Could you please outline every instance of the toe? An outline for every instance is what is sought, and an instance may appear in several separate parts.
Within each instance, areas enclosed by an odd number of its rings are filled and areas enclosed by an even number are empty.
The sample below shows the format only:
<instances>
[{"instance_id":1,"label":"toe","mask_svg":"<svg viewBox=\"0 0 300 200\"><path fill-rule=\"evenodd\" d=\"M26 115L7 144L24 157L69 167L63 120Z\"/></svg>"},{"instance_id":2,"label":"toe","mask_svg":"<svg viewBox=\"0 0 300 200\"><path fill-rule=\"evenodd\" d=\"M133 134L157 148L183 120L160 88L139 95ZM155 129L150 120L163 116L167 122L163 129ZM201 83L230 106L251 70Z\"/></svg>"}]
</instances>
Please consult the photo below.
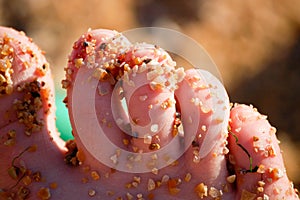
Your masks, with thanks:
<instances>
[{"instance_id":1,"label":"toe","mask_svg":"<svg viewBox=\"0 0 300 200\"><path fill-rule=\"evenodd\" d=\"M237 177L237 181L236 183L238 192L237 199L255 199L259 198L264 199L298 199L292 185L287 176L279 144L275 134L276 129L270 125L265 116L257 112L257 110L250 106L242 105L235 105L230 114L230 127L231 133L229 139L230 154L229 159L235 170Z\"/></svg>"},{"instance_id":2,"label":"toe","mask_svg":"<svg viewBox=\"0 0 300 200\"><path fill-rule=\"evenodd\" d=\"M222 84L213 76L208 72L203 70L193 69L186 71L185 79L179 85L178 89L175 94L179 104L182 119L181 120L185 134L194 134L192 146L188 148L184 156L189 171L197 181L194 186L194 191L197 191L199 197L211 197L209 191L207 195L200 190L201 186L206 186L208 191L215 189L220 192L214 195L221 194L223 199L230 199L232 190L229 183L226 180L228 173L226 166L226 161L225 156L228 152L227 146L227 127L229 115L229 100L226 92Z\"/></svg>"},{"instance_id":3,"label":"toe","mask_svg":"<svg viewBox=\"0 0 300 200\"><path fill-rule=\"evenodd\" d=\"M176 69L172 60L166 52L152 45L141 44L133 45L128 45L121 49L121 45L114 51L113 62L108 59L112 54L110 48L114 48L114 44L109 44L109 38L116 33L99 30L94 30L84 35L75 43L67 71L68 107L78 149L84 152L86 156L82 166L95 166L97 170L107 175L112 182L106 184L106 177L100 180L107 188L111 188L111 184L118 179L118 185L126 187L117 194L136 193L139 188L144 195L162 197L167 196L173 199L180 198L217 198L225 193L223 197L229 199L231 195L226 180L227 174L225 155L228 152L226 148L227 129L229 114L229 101L224 88L213 76L204 71L190 70L184 80L185 74L182 69ZM100 128L115 145L110 154L106 154L107 162L116 164L110 167L118 170L112 174L109 167L101 166L106 162L98 158L110 150L107 144L99 144L106 139L90 129L98 123ZM98 89L94 101L86 102L87 97L86 90L91 87L91 82L96 69L100 75L94 87ZM140 163L148 169L142 173L134 173L134 167ZM91 47L97 53L86 56L90 40L94 42ZM97 120L92 124L91 112L96 112ZM102 43L108 44L103 52L98 47ZM145 156L148 152L150 160L144 159L141 163L141 156ZM163 163L168 163L167 168L156 168ZM84 71L81 75L91 74L83 79L77 74ZM81 114L76 122L75 116L78 110ZM157 146L153 149L149 148L154 141ZM132 152L129 154L125 154L122 148ZM102 59L94 58L93 55L100 55ZM128 131L137 135L124 134ZM88 105L95 105L96 111ZM128 174L124 173L124 169L132 173ZM75 65L83 61L80 67ZM79 122L84 128L77 126ZM79 95L74 98L74 92ZM151 137L144 137L152 133ZM90 98L94 98L95 92ZM124 165L122 169L117 167ZM126 159L122 160L124 154ZM222 97L218 96L219 91ZM179 156L175 152L180 152ZM136 155L132 153L141 153ZM195 146L191 147L194 142ZM77 102L77 106L73 105Z\"/></svg>"},{"instance_id":4,"label":"toe","mask_svg":"<svg viewBox=\"0 0 300 200\"><path fill-rule=\"evenodd\" d=\"M0 104L0 161L1 165L0 172L0 193L8 198L14 194L16 198L23 199L28 198L31 192L31 196L34 200L39 189L45 186L47 181L54 178L45 166L48 164L42 161L48 153L45 152L51 152L48 156L49 160L59 160L64 143L60 140L56 130L54 121L55 117L54 94L54 88L49 66L41 50L22 32L18 32L10 28L0 27ZM41 178L52 177L42 183ZM36 181L33 180L37 174ZM39 177L41 173L44 177ZM25 194L20 194L21 190Z\"/></svg>"}]
</instances>

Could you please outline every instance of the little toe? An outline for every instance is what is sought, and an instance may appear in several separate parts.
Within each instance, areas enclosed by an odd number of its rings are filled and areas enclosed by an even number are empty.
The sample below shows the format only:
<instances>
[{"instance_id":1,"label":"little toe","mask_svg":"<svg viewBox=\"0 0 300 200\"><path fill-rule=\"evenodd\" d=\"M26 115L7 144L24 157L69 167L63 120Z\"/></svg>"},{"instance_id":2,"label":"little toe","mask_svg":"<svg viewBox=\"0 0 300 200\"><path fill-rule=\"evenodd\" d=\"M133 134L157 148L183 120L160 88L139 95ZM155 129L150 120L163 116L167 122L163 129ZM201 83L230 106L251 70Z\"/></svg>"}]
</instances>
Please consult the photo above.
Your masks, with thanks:
<instances>
[{"instance_id":1,"label":"little toe","mask_svg":"<svg viewBox=\"0 0 300 200\"><path fill-rule=\"evenodd\" d=\"M298 199L298 198L291 182L288 178L284 165L282 155L276 135L276 129L270 125L265 116L260 114L258 111L251 106L241 105L236 104L231 111L230 118L230 129L231 133L229 139L229 145L230 151L229 160L233 166L237 177L236 186L238 191L236 199Z\"/></svg>"}]
</instances>

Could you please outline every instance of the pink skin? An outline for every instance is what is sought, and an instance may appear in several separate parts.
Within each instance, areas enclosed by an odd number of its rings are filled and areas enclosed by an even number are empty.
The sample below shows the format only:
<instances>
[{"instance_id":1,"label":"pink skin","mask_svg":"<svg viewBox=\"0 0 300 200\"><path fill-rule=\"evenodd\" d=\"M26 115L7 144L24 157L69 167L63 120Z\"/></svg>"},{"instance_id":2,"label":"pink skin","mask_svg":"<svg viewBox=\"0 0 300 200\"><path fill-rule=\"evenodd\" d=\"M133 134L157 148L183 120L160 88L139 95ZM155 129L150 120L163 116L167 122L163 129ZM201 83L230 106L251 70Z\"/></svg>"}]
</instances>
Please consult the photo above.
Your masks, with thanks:
<instances>
[{"instance_id":1,"label":"pink skin","mask_svg":"<svg viewBox=\"0 0 300 200\"><path fill-rule=\"evenodd\" d=\"M241 169L249 169L249 160L246 154L235 142L235 138L229 134L229 154L237 176L235 183L231 184L225 180L229 174L226 165L225 145L227 144L227 132L221 132L216 135L217 141L208 154L203 156L199 163L193 162L193 147L189 147L183 156L179 158L177 163L159 170L158 174L148 173L133 174L120 171L115 171L98 161L82 142L73 117L74 111L72 105L73 84L79 68L75 67L76 59L81 58L86 61L86 50L82 41L95 41L95 46L99 47L103 38L115 36L116 32L105 30L95 30L84 35L74 44L73 51L70 56L67 70L67 78L68 106L74 135L80 154L81 165L70 167L63 160L65 152L64 142L60 140L56 131L54 117L54 106L49 107L49 103L53 105L53 85L49 69L46 70L46 74L35 73L39 63L46 62L40 50L24 36L10 29L0 28L0 36L4 38L4 32L16 41L12 46L15 50L24 45L29 46L37 59L29 59L28 53L18 53L13 57L21 57L25 55L24 59L13 63L14 74L12 72L13 85L15 89L20 81L29 82L34 78L46 82L44 89L50 92L41 92L43 106L38 112L38 116L44 123L42 129L28 137L24 133L24 126L14 116L15 111L10 109L15 98L22 99L24 94L15 90L12 94L0 96L0 115L2 119L0 125L0 199L10 199L6 195L19 190L22 185L30 190L29 199L40 199L37 194L41 188L48 188L51 194L51 199L117 199L121 197L127 200L126 193L130 193L135 200L138 193L142 193L144 199L200 199L194 190L196 185L203 182L208 186L224 190L223 185L227 185L229 191L224 193L222 199L240 199L243 189L256 194L258 179L266 182L263 193L267 195L272 199L284 197L291 199L299 199L291 186L286 174L270 183L270 172L240 174ZM266 119L262 119L259 113L248 106L238 105L233 108L230 113L230 126L233 133L238 136L238 142L244 146L253 158L253 166L263 164L265 169L274 168L285 170L275 134L270 134L271 127ZM212 100L206 97L210 89L205 89L198 92L189 83L194 75L199 75L200 71L187 71L183 81L179 83L179 88L174 92L161 90L155 91L144 86L133 92L128 104L129 115L139 115L138 118L148 119L142 115L148 112L137 112L151 102L159 101L165 98L164 93L176 97L176 101L180 102L180 106L176 105L181 112L183 125L189 123L188 117L183 117L190 115L200 116L201 120L195 127L203 137L198 137L199 149L203 146L204 150L208 148L204 143L206 138L212 138L203 131L202 126L213 127L213 113L204 113L200 107L196 108L189 104L191 98L196 97L212 107ZM113 117L111 103L111 97L114 87L110 84L111 78L98 82L98 88L105 88L105 95L95 94L97 119L106 135L115 144L125 149L132 150L132 146L123 144L123 139L131 140L131 137L119 129ZM24 177L16 187L10 188L18 182L9 176L7 170L11 167L13 158L17 156L28 147L33 145L37 147L33 152L26 151L13 163L19 167L24 166L32 173L39 171L43 177L40 182L33 181L29 184ZM148 182L150 178L156 181L161 180L165 174L174 179L180 178L182 183L168 191L167 182L149 192L148 188ZM276 156L263 157L260 150L257 154L253 147L253 136L258 136L264 148L267 143L272 145ZM16 130L16 143L12 146L3 145L7 138L7 132L12 129ZM136 102L140 101L140 97L145 92L149 95L147 101L139 107ZM137 139L134 144L143 149L148 150L148 146ZM158 121L166 121L169 127L174 116L168 116L165 120L162 116ZM158 133L159 137L164 134L168 136L163 140L168 140L170 136L165 130ZM147 49L139 54L153 58ZM184 178L188 172L193 176L188 183ZM26 61L31 66L26 69L22 66ZM123 57L129 64L132 56ZM4 117L7 110L11 114L9 119ZM193 130L190 126L184 126L184 131ZM100 178L92 176L93 172L99 174ZM138 183L137 187L130 185L133 181ZM139 78L133 79L135 84L139 83ZM195 81L196 85L202 85L202 81ZM278 195L274 192L279 186L280 190ZM169 108L173 115L175 107ZM81 67L84 71L85 64ZM32 177L28 171L28 177ZM170 180L169 185L174 182ZM92 191L96 192L94 197Z\"/></svg>"},{"instance_id":2,"label":"pink skin","mask_svg":"<svg viewBox=\"0 0 300 200\"><path fill-rule=\"evenodd\" d=\"M297 199L296 195L293 191L291 185L292 184L289 180L286 174L281 151L275 134L276 129L270 125L266 119L266 117L257 112L254 108L243 105L236 105L231 111L231 120L230 124L231 130L238 138L238 143L244 146L252 157L253 161L252 167L259 166L258 173L249 173L245 174L241 173L241 169L249 169L249 164L246 153L236 145L236 141L232 134L229 138L229 147L231 151L234 166L237 176L237 197L239 198L245 189L255 194L257 191L258 181L261 181L265 183L263 194L259 194L255 197L263 196L264 193L272 199Z\"/></svg>"},{"instance_id":3,"label":"pink skin","mask_svg":"<svg viewBox=\"0 0 300 200\"><path fill-rule=\"evenodd\" d=\"M143 150L143 152L149 152L149 145L145 145L144 138L151 135L152 140L148 142L158 142L157 138L159 138L159 142L162 146L172 139L171 133L174 122L176 109L175 106L175 98L174 91L167 88L154 88L157 86L151 86L150 84L157 76L151 77L147 70L140 72L128 72L128 78L124 78L125 76L121 79L125 97L131 122L132 133L138 133L140 134L139 138L132 138L132 144L139 149ZM165 51L152 45L146 44L136 44L131 47L126 53L124 62L129 63L129 67L133 67L137 64L133 62L139 57L141 61L148 59L148 63L143 65L146 69L150 65L159 65L170 66L169 69L175 69L173 60L170 57ZM151 125L157 125L157 130L151 130ZM164 103L168 104L163 110L162 107ZM131 83L131 80L134 84L134 87ZM142 65L142 63L138 63L138 65ZM141 112L142 109L145 112Z\"/></svg>"}]
</instances>

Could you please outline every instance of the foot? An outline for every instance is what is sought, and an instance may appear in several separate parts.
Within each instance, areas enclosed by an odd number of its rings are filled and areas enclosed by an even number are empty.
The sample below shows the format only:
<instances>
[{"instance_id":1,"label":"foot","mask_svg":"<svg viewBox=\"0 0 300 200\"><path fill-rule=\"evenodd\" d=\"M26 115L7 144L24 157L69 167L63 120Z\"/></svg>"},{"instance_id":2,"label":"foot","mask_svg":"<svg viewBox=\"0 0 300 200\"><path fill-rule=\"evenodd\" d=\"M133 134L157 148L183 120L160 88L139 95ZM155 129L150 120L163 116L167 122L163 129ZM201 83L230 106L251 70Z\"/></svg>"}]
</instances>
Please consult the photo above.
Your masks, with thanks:
<instances>
[{"instance_id":1,"label":"foot","mask_svg":"<svg viewBox=\"0 0 300 200\"><path fill-rule=\"evenodd\" d=\"M106 30L96 30L86 33L74 44L63 85L67 90L67 102L75 141L64 142L60 139L55 127L53 84L48 65L41 51L23 34L10 29L1 27L0 31L1 69L0 74L5 78L0 84L0 161L0 199L154 199L283 199L299 199L286 173L274 129L265 118L253 108L245 105L236 105L231 109L226 92L218 80L206 72L199 70L184 70L176 67L170 56L162 49L149 45L142 44L133 45L117 32Z\"/></svg>"}]
</instances>

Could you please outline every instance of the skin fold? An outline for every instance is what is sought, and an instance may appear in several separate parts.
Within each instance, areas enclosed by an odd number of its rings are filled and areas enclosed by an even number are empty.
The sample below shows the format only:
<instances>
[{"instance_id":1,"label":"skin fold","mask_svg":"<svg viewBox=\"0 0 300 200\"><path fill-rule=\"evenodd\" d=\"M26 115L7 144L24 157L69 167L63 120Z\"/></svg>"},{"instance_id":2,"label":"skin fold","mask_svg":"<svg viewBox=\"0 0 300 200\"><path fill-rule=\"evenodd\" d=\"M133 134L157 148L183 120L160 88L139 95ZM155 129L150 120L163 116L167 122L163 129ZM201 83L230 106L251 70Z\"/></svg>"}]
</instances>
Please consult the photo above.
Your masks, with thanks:
<instances>
[{"instance_id":1,"label":"skin fold","mask_svg":"<svg viewBox=\"0 0 300 200\"><path fill-rule=\"evenodd\" d=\"M207 78L208 73L197 69L187 70L177 68L174 61L164 50L148 44L132 44L125 38L115 31L101 29L89 31L81 36L74 44L66 69L66 79L61 82L67 91L66 104L68 108L75 140L66 142L61 140L55 126L54 86L49 66L41 50L22 33L0 26L0 73L4 78L0 84L0 199L168 199L269 199L299 199L285 171L282 155L275 134L276 130L268 123L267 119L250 106L239 104L231 106L225 90L214 77ZM116 169L101 162L100 157L111 147L98 141L105 136L118 148L108 160L114 162L117 169L117 163L124 161L117 150L122 148L126 152L150 153L164 149L175 137L180 139L171 146L174 152L186 147L180 156L164 167L157 169L155 163L149 167L149 171L132 173ZM92 110L87 95L88 87L93 81L97 83L92 98L95 104ZM181 142L180 137L187 136L193 133L191 142L187 144ZM96 121L104 135L100 137L92 122ZM80 79L81 73L90 75L90 79ZM224 95L211 95L213 90ZM224 118L220 120L216 114L221 113ZM80 128L90 123L87 130ZM78 112L82 117L77 119Z\"/></svg>"}]
</instances>

